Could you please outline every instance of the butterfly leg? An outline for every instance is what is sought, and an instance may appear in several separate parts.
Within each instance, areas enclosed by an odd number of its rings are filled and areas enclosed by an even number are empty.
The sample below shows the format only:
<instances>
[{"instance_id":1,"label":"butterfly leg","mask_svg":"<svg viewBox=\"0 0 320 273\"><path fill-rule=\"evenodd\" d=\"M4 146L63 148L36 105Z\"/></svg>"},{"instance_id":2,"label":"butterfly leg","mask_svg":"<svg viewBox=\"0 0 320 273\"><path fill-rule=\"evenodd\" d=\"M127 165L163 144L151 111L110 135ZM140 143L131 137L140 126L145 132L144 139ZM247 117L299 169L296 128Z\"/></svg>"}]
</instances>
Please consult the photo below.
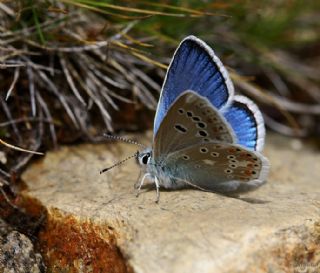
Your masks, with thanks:
<instances>
[{"instance_id":1,"label":"butterfly leg","mask_svg":"<svg viewBox=\"0 0 320 273\"><path fill-rule=\"evenodd\" d=\"M156 191L157 197L155 202L158 203L160 198L160 193L159 189L160 185L159 187L159 181L157 177L155 175L155 180L154 180L156 187Z\"/></svg>"},{"instance_id":2,"label":"butterfly leg","mask_svg":"<svg viewBox=\"0 0 320 273\"><path fill-rule=\"evenodd\" d=\"M137 190L136 197L138 197L140 193L140 192L145 180L148 176L152 177L150 173L145 173L141 180L141 181Z\"/></svg>"}]
</instances>

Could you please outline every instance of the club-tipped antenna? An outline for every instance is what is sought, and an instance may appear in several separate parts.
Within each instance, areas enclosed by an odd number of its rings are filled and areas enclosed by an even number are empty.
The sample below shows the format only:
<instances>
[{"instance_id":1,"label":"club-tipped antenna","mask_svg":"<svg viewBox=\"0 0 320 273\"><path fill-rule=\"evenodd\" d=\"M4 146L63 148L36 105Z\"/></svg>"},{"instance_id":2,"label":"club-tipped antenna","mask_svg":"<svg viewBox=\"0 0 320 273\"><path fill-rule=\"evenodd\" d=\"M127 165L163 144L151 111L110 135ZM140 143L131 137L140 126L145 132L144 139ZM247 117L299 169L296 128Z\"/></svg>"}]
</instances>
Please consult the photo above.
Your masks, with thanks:
<instances>
[{"instance_id":1,"label":"club-tipped antenna","mask_svg":"<svg viewBox=\"0 0 320 273\"><path fill-rule=\"evenodd\" d=\"M128 160L132 158L137 156L139 154L138 150L137 152L130 156L126 158L125 159L118 162L111 166L104 169L100 171L100 175L101 174L105 172L108 171L113 168L122 164Z\"/></svg>"},{"instance_id":2,"label":"club-tipped antenna","mask_svg":"<svg viewBox=\"0 0 320 273\"><path fill-rule=\"evenodd\" d=\"M107 138L109 139L121 141L126 143L133 144L139 146L143 148L147 148L146 146L131 139L129 139L119 136L111 135L106 133L102 134Z\"/></svg>"}]
</instances>

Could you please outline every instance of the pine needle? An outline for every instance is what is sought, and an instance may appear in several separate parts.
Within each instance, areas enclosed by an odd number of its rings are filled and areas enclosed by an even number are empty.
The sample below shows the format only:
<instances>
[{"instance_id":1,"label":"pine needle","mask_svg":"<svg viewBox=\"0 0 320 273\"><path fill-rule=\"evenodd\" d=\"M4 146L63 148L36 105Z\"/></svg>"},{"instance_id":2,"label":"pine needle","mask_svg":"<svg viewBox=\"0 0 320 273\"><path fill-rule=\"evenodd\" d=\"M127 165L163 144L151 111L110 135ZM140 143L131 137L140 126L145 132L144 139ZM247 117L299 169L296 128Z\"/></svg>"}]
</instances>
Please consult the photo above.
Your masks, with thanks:
<instances>
[{"instance_id":1,"label":"pine needle","mask_svg":"<svg viewBox=\"0 0 320 273\"><path fill-rule=\"evenodd\" d=\"M40 155L44 155L44 153L33 151L25 149L22 148L8 143L4 141L1 139L0 138L0 143L5 146L9 148L14 150L23 152L33 154Z\"/></svg>"}]
</instances>

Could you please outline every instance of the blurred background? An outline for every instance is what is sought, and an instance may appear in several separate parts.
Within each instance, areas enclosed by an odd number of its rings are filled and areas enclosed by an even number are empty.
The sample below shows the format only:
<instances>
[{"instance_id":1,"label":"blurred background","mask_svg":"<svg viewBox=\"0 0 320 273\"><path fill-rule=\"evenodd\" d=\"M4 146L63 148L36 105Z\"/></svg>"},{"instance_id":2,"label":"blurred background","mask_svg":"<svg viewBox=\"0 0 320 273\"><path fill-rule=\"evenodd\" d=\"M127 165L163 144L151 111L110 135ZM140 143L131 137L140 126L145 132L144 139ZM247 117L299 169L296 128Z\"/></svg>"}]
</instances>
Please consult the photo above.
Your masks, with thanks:
<instances>
[{"instance_id":1,"label":"blurred background","mask_svg":"<svg viewBox=\"0 0 320 273\"><path fill-rule=\"evenodd\" d=\"M222 1L147 1L99 1L87 0L43 1L25 0L0 2L0 155L0 177L1 201L15 198L20 174L35 155L16 151L19 147L30 150L44 152L64 144L105 141L101 135L105 132L137 132L152 128L153 117L166 69L174 51L181 39L190 34L196 35L212 46L229 71L237 91L251 98L261 107L268 129L289 136L317 142L320 134L320 1L305 0L257 1L234 0Z\"/></svg>"}]
</instances>

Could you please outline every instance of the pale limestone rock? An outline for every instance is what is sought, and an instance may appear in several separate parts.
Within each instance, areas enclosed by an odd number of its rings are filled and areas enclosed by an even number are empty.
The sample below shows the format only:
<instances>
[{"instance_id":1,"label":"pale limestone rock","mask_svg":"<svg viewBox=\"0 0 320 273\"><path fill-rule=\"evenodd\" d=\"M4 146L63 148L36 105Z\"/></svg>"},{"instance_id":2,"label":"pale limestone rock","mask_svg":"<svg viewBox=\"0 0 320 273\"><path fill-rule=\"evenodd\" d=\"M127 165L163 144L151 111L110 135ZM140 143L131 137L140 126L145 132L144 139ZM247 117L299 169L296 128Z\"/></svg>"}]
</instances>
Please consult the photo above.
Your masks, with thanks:
<instances>
[{"instance_id":1,"label":"pale limestone rock","mask_svg":"<svg viewBox=\"0 0 320 273\"><path fill-rule=\"evenodd\" d=\"M320 154L305 146L298 146L292 140L282 137L270 136L264 154L268 157L272 165L268 183L257 190L245 195L238 199L192 189L176 191L161 191L160 204L155 203L155 193L153 189L143 193L136 199L134 187L139 174L139 166L132 160L100 176L99 170L135 152L138 147L121 143L111 143L103 145L85 145L62 147L59 151L47 153L43 161L38 162L26 171L23 178L29 188L23 195L39 200L48 211L48 225L40 237L53 272L59 272L57 268L65 266L75 268L80 272L93 272L97 268L105 268L103 272L119 272L156 273L165 272L178 273L275 272L320 272ZM104 257L109 257L109 262L104 262ZM99 251L93 250L96 244Z\"/></svg>"}]
</instances>

